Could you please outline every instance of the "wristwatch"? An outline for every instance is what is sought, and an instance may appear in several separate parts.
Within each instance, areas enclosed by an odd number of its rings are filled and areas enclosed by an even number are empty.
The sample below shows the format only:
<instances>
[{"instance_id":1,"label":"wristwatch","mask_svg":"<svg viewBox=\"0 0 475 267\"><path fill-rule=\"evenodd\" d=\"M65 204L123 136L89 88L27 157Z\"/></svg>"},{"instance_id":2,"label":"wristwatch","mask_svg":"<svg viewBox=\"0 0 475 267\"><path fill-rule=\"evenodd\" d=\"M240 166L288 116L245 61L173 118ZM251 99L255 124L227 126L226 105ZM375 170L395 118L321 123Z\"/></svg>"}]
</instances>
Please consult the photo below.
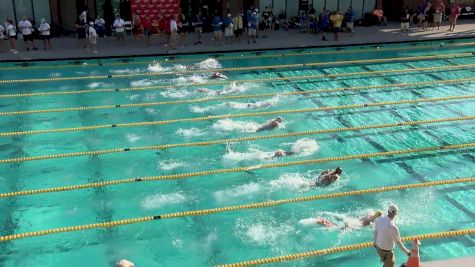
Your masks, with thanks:
<instances>
[{"instance_id":1,"label":"wristwatch","mask_svg":"<svg viewBox=\"0 0 475 267\"><path fill-rule=\"evenodd\" d=\"M407 254L409 257L411 254L410 250Z\"/></svg>"}]
</instances>

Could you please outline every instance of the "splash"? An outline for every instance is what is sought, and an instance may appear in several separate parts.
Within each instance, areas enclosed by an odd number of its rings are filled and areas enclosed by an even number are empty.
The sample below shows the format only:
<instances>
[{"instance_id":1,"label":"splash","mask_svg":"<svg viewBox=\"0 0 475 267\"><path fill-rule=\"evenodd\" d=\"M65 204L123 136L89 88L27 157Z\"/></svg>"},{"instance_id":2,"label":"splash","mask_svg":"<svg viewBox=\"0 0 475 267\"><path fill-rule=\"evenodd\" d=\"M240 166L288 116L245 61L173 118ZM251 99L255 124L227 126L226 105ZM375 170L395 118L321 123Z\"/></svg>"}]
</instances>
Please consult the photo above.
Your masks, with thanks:
<instances>
[{"instance_id":1,"label":"splash","mask_svg":"<svg viewBox=\"0 0 475 267\"><path fill-rule=\"evenodd\" d=\"M151 86L159 83L161 82L157 80L141 79L143 80L133 81L131 82L131 86L134 87L138 87Z\"/></svg>"},{"instance_id":2,"label":"splash","mask_svg":"<svg viewBox=\"0 0 475 267\"><path fill-rule=\"evenodd\" d=\"M168 90L160 93L163 97L170 98L184 98L191 95L192 93L186 90L182 89L171 89L173 90Z\"/></svg>"},{"instance_id":3,"label":"splash","mask_svg":"<svg viewBox=\"0 0 475 267\"><path fill-rule=\"evenodd\" d=\"M142 71L142 70L138 68L132 69L126 68L128 69L120 69L114 70L110 70L111 73L116 74L132 74L141 73Z\"/></svg>"},{"instance_id":4,"label":"splash","mask_svg":"<svg viewBox=\"0 0 475 267\"><path fill-rule=\"evenodd\" d=\"M58 72L54 72L49 74L48 73L48 78L57 78L62 76L62 74Z\"/></svg>"},{"instance_id":5,"label":"splash","mask_svg":"<svg viewBox=\"0 0 475 267\"><path fill-rule=\"evenodd\" d=\"M224 86L222 90L216 91L213 92L220 95L223 95L236 94L241 93L247 91L250 89L255 87L255 84L247 83L237 84L236 82L232 82L231 84Z\"/></svg>"},{"instance_id":6,"label":"splash","mask_svg":"<svg viewBox=\"0 0 475 267\"><path fill-rule=\"evenodd\" d=\"M101 86L102 86L106 85L102 82L92 82L94 83L89 83L87 86L88 88L93 89L97 88Z\"/></svg>"},{"instance_id":7,"label":"splash","mask_svg":"<svg viewBox=\"0 0 475 267\"><path fill-rule=\"evenodd\" d=\"M236 131L248 133L256 132L259 127L261 126L259 123L251 121L235 121L231 119L221 119L212 125L213 130L228 132L232 131Z\"/></svg>"},{"instance_id":8,"label":"splash","mask_svg":"<svg viewBox=\"0 0 475 267\"><path fill-rule=\"evenodd\" d=\"M286 236L291 234L295 232L295 228L289 225L268 225L260 223L256 223L258 224L253 224L247 227L247 229L243 229L244 239L243 241L247 243L261 245L274 245L281 241Z\"/></svg>"},{"instance_id":9,"label":"splash","mask_svg":"<svg viewBox=\"0 0 475 267\"><path fill-rule=\"evenodd\" d=\"M189 83L197 84L201 84L206 82L206 80L203 76L197 75L194 75L190 76L183 76L176 78L172 80L172 83L179 84L191 84Z\"/></svg>"},{"instance_id":10,"label":"splash","mask_svg":"<svg viewBox=\"0 0 475 267\"><path fill-rule=\"evenodd\" d=\"M180 135L186 138L197 137L202 136L206 134L206 131L198 128L192 127L194 128L184 129L181 128L176 131L176 134Z\"/></svg>"},{"instance_id":11,"label":"splash","mask_svg":"<svg viewBox=\"0 0 475 267\"><path fill-rule=\"evenodd\" d=\"M141 139L141 137L135 134L130 134L130 133L126 135L127 139L130 143L134 143L139 140Z\"/></svg>"},{"instance_id":12,"label":"splash","mask_svg":"<svg viewBox=\"0 0 475 267\"><path fill-rule=\"evenodd\" d=\"M293 144L291 148L291 151L302 156L308 156L313 154L319 150L319 147L316 141L312 139L306 138L301 138L303 139L299 139L294 143Z\"/></svg>"},{"instance_id":13,"label":"splash","mask_svg":"<svg viewBox=\"0 0 475 267\"><path fill-rule=\"evenodd\" d=\"M194 64L194 67L198 69L217 69L222 67L220 63L217 60L210 58L207 59L201 62Z\"/></svg>"},{"instance_id":14,"label":"splash","mask_svg":"<svg viewBox=\"0 0 475 267\"><path fill-rule=\"evenodd\" d=\"M276 96L272 98L267 100L259 101L252 103L231 102L226 103L226 106L228 106L235 109L244 109L261 108L274 106L279 103L280 100L279 96Z\"/></svg>"},{"instance_id":15,"label":"splash","mask_svg":"<svg viewBox=\"0 0 475 267\"><path fill-rule=\"evenodd\" d=\"M146 197L141 203L142 208L147 210L151 209L155 209L163 207L167 205L175 204L179 204L185 202L186 198L183 194L179 193L172 193L168 194L157 194Z\"/></svg>"},{"instance_id":16,"label":"splash","mask_svg":"<svg viewBox=\"0 0 475 267\"><path fill-rule=\"evenodd\" d=\"M154 61L147 67L148 71L153 72L161 72L168 71L168 68L166 68L162 66L161 65L158 61Z\"/></svg>"},{"instance_id":17,"label":"splash","mask_svg":"<svg viewBox=\"0 0 475 267\"><path fill-rule=\"evenodd\" d=\"M140 95L139 94L135 94L130 96L129 95L129 100L130 100L134 101L139 99L140 97Z\"/></svg>"},{"instance_id":18,"label":"splash","mask_svg":"<svg viewBox=\"0 0 475 267\"><path fill-rule=\"evenodd\" d=\"M269 184L272 190L278 190L282 189L295 191L300 192L309 190L312 186L313 182L312 179L308 178L309 175L303 175L299 173L283 173L278 179L270 181Z\"/></svg>"},{"instance_id":19,"label":"splash","mask_svg":"<svg viewBox=\"0 0 475 267\"><path fill-rule=\"evenodd\" d=\"M182 167L186 165L184 162L173 160L164 160L159 162L159 169L167 171L176 169Z\"/></svg>"},{"instance_id":20,"label":"splash","mask_svg":"<svg viewBox=\"0 0 475 267\"><path fill-rule=\"evenodd\" d=\"M269 160L273 158L274 154L274 152L266 152L255 148L251 148L250 147L249 152L236 152L229 149L225 155L223 156L223 160L227 162L239 162L246 161L265 160Z\"/></svg>"},{"instance_id":21,"label":"splash","mask_svg":"<svg viewBox=\"0 0 475 267\"><path fill-rule=\"evenodd\" d=\"M218 191L213 194L215 199L219 202L225 202L231 198L239 198L245 196L249 196L257 193L262 190L261 189L261 185L257 183L251 182L234 188Z\"/></svg>"}]
</instances>

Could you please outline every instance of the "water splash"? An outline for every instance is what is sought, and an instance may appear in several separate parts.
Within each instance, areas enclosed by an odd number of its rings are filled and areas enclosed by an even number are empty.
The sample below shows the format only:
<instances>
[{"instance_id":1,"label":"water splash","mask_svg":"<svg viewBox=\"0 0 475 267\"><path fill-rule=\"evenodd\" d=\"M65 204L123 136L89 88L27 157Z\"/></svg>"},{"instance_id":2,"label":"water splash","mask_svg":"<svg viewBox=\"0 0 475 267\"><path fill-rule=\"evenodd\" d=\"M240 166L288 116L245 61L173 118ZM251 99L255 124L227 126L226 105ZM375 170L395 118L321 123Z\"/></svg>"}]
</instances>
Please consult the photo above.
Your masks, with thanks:
<instances>
[{"instance_id":1,"label":"water splash","mask_svg":"<svg viewBox=\"0 0 475 267\"><path fill-rule=\"evenodd\" d=\"M178 204L182 203L186 201L186 197L182 194L177 192L178 193L162 194L157 194L149 196L148 196L141 202L141 206L142 208L147 210L160 208L169 205L174 204Z\"/></svg>"},{"instance_id":2,"label":"water splash","mask_svg":"<svg viewBox=\"0 0 475 267\"><path fill-rule=\"evenodd\" d=\"M159 169L167 171L176 169L182 167L186 165L186 163L180 161L174 160L162 160L164 161L159 161Z\"/></svg>"},{"instance_id":3,"label":"water splash","mask_svg":"<svg viewBox=\"0 0 475 267\"><path fill-rule=\"evenodd\" d=\"M206 131L198 128L192 127L194 128L184 129L181 128L176 131L176 134L180 135L186 138L197 137L202 136L206 134Z\"/></svg>"},{"instance_id":4,"label":"water splash","mask_svg":"<svg viewBox=\"0 0 475 267\"><path fill-rule=\"evenodd\" d=\"M217 202L226 202L230 199L234 198L249 197L261 191L261 185L257 183L253 182L252 182L245 184L232 188L224 190L214 192L213 195Z\"/></svg>"},{"instance_id":5,"label":"water splash","mask_svg":"<svg viewBox=\"0 0 475 267\"><path fill-rule=\"evenodd\" d=\"M301 156L308 156L313 154L317 152L319 149L318 143L313 139L306 138L303 138L299 139L292 145L291 150L292 152L300 155Z\"/></svg>"},{"instance_id":6,"label":"water splash","mask_svg":"<svg viewBox=\"0 0 475 267\"><path fill-rule=\"evenodd\" d=\"M184 98L188 96L192 95L192 93L184 89L171 89L173 90L168 90L160 93L163 97L170 98Z\"/></svg>"},{"instance_id":7,"label":"water splash","mask_svg":"<svg viewBox=\"0 0 475 267\"><path fill-rule=\"evenodd\" d=\"M194 67L200 69L217 69L222 67L220 63L216 59L210 58L207 59L201 62L197 63L194 64Z\"/></svg>"},{"instance_id":8,"label":"water splash","mask_svg":"<svg viewBox=\"0 0 475 267\"><path fill-rule=\"evenodd\" d=\"M256 132L259 127L261 126L259 123L251 121L235 121L231 119L221 119L212 125L213 130L228 132L232 131L236 131L248 133Z\"/></svg>"},{"instance_id":9,"label":"water splash","mask_svg":"<svg viewBox=\"0 0 475 267\"><path fill-rule=\"evenodd\" d=\"M139 140L141 139L141 137L135 134L128 133L127 135L126 133L126 135L128 142L133 143L134 143Z\"/></svg>"}]
</instances>

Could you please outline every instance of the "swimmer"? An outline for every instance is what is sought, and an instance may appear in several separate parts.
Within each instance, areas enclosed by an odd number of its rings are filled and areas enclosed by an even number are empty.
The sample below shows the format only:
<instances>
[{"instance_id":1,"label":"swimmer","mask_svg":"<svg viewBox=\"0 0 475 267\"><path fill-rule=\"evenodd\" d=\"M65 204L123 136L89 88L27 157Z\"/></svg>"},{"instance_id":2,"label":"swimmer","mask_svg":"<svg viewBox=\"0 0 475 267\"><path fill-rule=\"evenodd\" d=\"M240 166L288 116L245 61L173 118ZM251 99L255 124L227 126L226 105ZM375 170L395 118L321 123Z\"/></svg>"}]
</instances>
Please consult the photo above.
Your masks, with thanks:
<instances>
[{"instance_id":1,"label":"swimmer","mask_svg":"<svg viewBox=\"0 0 475 267\"><path fill-rule=\"evenodd\" d=\"M215 72L211 77L210 75L210 79L227 79L227 76L226 76L219 72Z\"/></svg>"},{"instance_id":2,"label":"swimmer","mask_svg":"<svg viewBox=\"0 0 475 267\"><path fill-rule=\"evenodd\" d=\"M315 182L315 186L327 186L336 181L337 181L342 173L342 169L339 167L338 167L334 170L328 170L321 173L320 174L316 180Z\"/></svg>"},{"instance_id":3,"label":"swimmer","mask_svg":"<svg viewBox=\"0 0 475 267\"><path fill-rule=\"evenodd\" d=\"M282 117L278 117L276 118L271 120L266 123L262 124L256 131L257 132L265 130L271 130L280 126L283 122L283 121Z\"/></svg>"},{"instance_id":4,"label":"swimmer","mask_svg":"<svg viewBox=\"0 0 475 267\"><path fill-rule=\"evenodd\" d=\"M361 220L362 226L368 226L373 222L379 217L382 216L382 212L381 211L377 211L372 214L368 214L360 219Z\"/></svg>"},{"instance_id":5,"label":"swimmer","mask_svg":"<svg viewBox=\"0 0 475 267\"><path fill-rule=\"evenodd\" d=\"M317 218L315 222L317 224L319 224L327 228L334 227L337 225L332 222L324 218Z\"/></svg>"},{"instance_id":6,"label":"swimmer","mask_svg":"<svg viewBox=\"0 0 475 267\"><path fill-rule=\"evenodd\" d=\"M291 151L287 151L283 150L280 149L280 150L275 151L273 157L274 158L276 158L286 156L290 156L294 154L295 154L295 153Z\"/></svg>"}]
</instances>

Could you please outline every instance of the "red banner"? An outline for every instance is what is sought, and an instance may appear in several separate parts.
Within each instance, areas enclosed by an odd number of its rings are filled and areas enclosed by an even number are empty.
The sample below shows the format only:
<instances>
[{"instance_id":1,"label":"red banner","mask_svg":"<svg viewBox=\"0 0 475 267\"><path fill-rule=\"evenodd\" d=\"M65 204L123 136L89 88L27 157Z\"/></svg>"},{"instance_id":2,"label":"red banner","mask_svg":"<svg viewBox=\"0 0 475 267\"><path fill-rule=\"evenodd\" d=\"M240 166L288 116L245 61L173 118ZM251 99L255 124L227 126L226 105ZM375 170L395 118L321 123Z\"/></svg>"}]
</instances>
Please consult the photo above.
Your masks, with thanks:
<instances>
[{"instance_id":1,"label":"red banner","mask_svg":"<svg viewBox=\"0 0 475 267\"><path fill-rule=\"evenodd\" d=\"M131 0L131 11L133 16L135 10L142 19L149 15L152 21L158 20L158 15L162 15L164 19L168 18L174 15L180 15L180 0Z\"/></svg>"}]
</instances>

